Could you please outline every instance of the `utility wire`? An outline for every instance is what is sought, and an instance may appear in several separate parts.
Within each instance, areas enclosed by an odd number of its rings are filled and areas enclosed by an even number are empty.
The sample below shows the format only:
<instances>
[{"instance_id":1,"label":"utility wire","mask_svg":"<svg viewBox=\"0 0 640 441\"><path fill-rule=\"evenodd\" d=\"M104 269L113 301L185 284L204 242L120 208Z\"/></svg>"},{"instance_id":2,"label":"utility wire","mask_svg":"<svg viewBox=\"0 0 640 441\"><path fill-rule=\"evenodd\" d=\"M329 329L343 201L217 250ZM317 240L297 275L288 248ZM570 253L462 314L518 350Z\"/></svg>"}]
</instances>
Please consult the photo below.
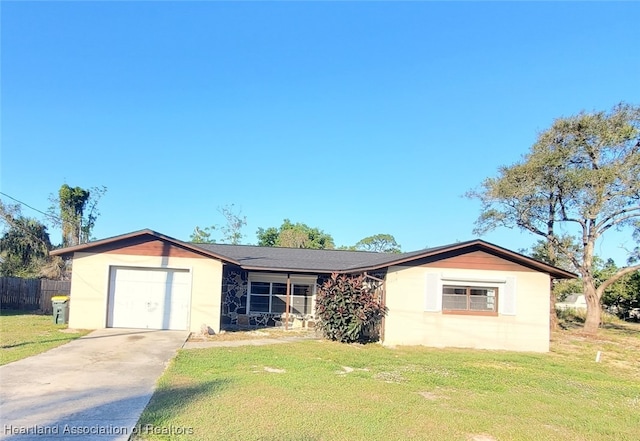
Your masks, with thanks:
<instances>
[{"instance_id":1,"label":"utility wire","mask_svg":"<svg viewBox=\"0 0 640 441\"><path fill-rule=\"evenodd\" d=\"M9 214L7 216L3 216L4 220L13 227L21 230L21 231L29 236L42 246L48 254L49 248L45 242L39 237L19 223ZM42 211L31 206L1 191L0 194L22 205L31 209L48 217L61 221L57 216L42 212Z\"/></svg>"},{"instance_id":2,"label":"utility wire","mask_svg":"<svg viewBox=\"0 0 640 441\"><path fill-rule=\"evenodd\" d=\"M49 218L51 218L59 222L62 222L62 219L57 216L53 215L49 213L46 213L38 209L33 207L28 204L17 199L5 193L0 191L0 195L2 195L24 206L44 215Z\"/></svg>"}]
</instances>

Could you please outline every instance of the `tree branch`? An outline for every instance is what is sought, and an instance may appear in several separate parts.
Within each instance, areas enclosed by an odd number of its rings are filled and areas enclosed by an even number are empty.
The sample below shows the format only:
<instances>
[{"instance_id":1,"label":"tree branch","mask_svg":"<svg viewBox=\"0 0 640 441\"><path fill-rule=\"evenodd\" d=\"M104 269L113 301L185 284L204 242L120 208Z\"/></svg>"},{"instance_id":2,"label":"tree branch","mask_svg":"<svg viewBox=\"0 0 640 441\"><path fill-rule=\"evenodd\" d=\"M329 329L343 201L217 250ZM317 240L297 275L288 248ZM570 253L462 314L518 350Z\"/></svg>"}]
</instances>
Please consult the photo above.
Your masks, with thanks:
<instances>
[{"instance_id":1,"label":"tree branch","mask_svg":"<svg viewBox=\"0 0 640 441\"><path fill-rule=\"evenodd\" d=\"M576 268L581 268L581 263L573 251L563 245L561 241L554 235L548 237L553 243L557 250L568 258Z\"/></svg>"},{"instance_id":2,"label":"tree branch","mask_svg":"<svg viewBox=\"0 0 640 441\"><path fill-rule=\"evenodd\" d=\"M600 234L605 231L612 227L625 221L625 220L632 219L636 217L640 217L640 206L632 208L620 210L608 216L596 225L596 229ZM613 219L624 214L627 213L632 213L617 219ZM612 223L607 224L610 220Z\"/></svg>"},{"instance_id":3,"label":"tree branch","mask_svg":"<svg viewBox=\"0 0 640 441\"><path fill-rule=\"evenodd\" d=\"M640 270L640 264L632 266L626 267L619 270L612 276L605 281L598 287L599 298L605 289L618 280L623 276L629 273Z\"/></svg>"},{"instance_id":4,"label":"tree branch","mask_svg":"<svg viewBox=\"0 0 640 441\"><path fill-rule=\"evenodd\" d=\"M561 217L560 221L571 222L578 223L581 227L585 227L586 223L584 220L571 218L567 215L567 212L565 204L563 199L562 196L558 196L558 200L560 204L561 210Z\"/></svg>"}]
</instances>

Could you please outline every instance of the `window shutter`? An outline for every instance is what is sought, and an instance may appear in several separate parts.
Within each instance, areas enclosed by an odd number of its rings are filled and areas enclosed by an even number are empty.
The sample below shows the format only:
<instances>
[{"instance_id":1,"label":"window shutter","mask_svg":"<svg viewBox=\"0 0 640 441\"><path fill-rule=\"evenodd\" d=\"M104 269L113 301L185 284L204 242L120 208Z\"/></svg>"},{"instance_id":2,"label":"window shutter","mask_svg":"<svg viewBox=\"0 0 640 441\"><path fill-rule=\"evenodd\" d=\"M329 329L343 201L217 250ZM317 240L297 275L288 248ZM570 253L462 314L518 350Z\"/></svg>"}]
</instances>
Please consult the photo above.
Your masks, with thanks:
<instances>
[{"instance_id":1,"label":"window shutter","mask_svg":"<svg viewBox=\"0 0 640 441\"><path fill-rule=\"evenodd\" d=\"M437 312L441 310L442 298L442 294L439 287L439 274L430 273L426 275L426 282L425 305L425 311L432 312Z\"/></svg>"},{"instance_id":2,"label":"window shutter","mask_svg":"<svg viewBox=\"0 0 640 441\"><path fill-rule=\"evenodd\" d=\"M500 313L504 315L516 315L516 277L507 277L505 287L500 299L501 310Z\"/></svg>"}]
</instances>

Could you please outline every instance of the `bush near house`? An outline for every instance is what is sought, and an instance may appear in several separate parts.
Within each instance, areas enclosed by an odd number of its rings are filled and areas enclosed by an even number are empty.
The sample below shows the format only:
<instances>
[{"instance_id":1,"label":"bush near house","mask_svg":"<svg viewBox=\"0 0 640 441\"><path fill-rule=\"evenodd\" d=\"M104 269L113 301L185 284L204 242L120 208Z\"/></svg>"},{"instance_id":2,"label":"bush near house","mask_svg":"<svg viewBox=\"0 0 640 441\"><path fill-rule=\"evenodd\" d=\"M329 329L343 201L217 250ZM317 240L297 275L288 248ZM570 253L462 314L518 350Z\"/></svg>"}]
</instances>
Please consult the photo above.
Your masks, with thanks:
<instances>
[{"instance_id":1,"label":"bush near house","mask_svg":"<svg viewBox=\"0 0 640 441\"><path fill-rule=\"evenodd\" d=\"M365 276L357 276L339 275L335 273L321 285L316 298L316 313L320 320L318 326L322 331L325 337L331 340L343 342L366 342L378 340L377 333L373 331L387 313L387 308L381 304L373 286L365 282Z\"/></svg>"}]
</instances>

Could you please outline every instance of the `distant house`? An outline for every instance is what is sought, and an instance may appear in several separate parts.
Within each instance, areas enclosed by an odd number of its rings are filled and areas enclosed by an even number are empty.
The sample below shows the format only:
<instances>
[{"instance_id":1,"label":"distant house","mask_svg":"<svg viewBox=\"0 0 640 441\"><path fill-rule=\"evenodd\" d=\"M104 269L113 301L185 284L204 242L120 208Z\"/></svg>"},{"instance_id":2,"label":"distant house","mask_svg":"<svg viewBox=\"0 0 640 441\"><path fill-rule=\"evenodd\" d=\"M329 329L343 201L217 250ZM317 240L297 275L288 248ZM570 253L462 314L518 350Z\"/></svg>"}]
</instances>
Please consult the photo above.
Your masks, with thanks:
<instances>
[{"instance_id":1,"label":"distant house","mask_svg":"<svg viewBox=\"0 0 640 441\"><path fill-rule=\"evenodd\" d=\"M204 324L217 332L224 328L281 325L285 319L298 326L313 324L316 288L332 273L364 274L378 290L389 311L381 328L381 339L384 345L417 345L536 351L549 351L550 279L574 278L574 274L481 240L476 240L400 254L388 254L356 251L274 248L242 245L198 244L183 242L150 230L144 230L54 251L54 255L73 256L73 266L69 326L90 329L110 327L189 330L198 333Z\"/></svg>"}]
</instances>

